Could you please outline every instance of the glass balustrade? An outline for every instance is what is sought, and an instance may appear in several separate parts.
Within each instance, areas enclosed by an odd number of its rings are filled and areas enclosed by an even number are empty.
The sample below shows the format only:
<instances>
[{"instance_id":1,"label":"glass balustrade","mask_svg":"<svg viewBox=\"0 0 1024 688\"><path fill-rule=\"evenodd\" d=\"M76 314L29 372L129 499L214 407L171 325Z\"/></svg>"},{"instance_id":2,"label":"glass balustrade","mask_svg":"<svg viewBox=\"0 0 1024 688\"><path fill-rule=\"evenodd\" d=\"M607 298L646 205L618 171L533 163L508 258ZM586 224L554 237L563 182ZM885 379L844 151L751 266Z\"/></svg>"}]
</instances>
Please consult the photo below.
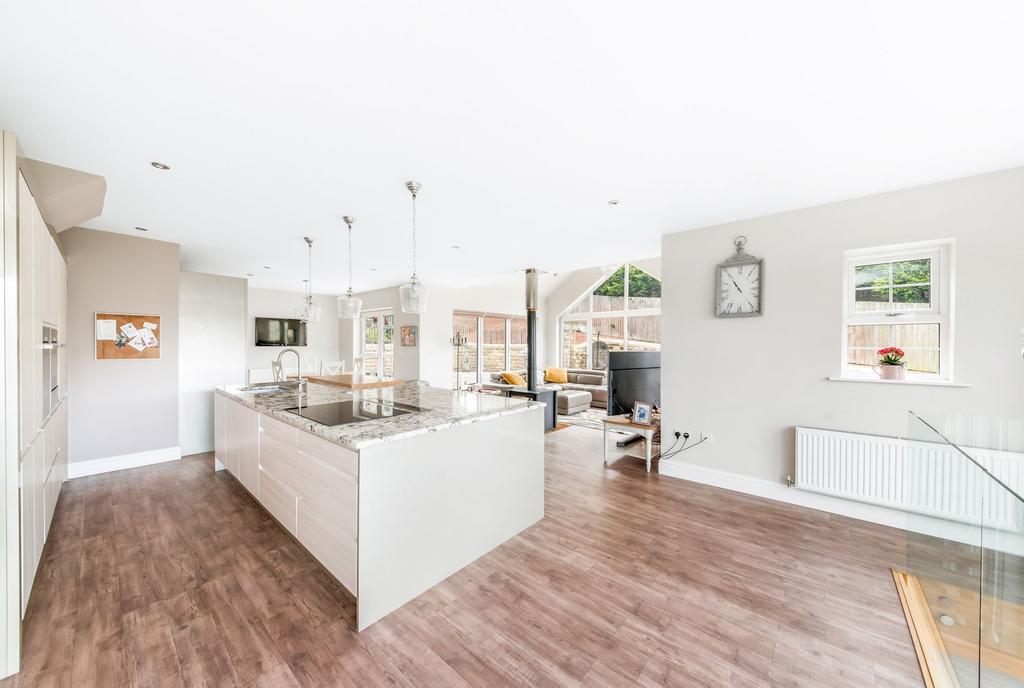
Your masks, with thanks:
<instances>
[{"instance_id":1,"label":"glass balustrade","mask_svg":"<svg viewBox=\"0 0 1024 688\"><path fill-rule=\"evenodd\" d=\"M897 485L907 506L905 560L892 571L927 685L971 688L1024 687L1024 501L1020 497L1024 483L1024 423L1019 421L911 412L899 462Z\"/></svg>"}]
</instances>

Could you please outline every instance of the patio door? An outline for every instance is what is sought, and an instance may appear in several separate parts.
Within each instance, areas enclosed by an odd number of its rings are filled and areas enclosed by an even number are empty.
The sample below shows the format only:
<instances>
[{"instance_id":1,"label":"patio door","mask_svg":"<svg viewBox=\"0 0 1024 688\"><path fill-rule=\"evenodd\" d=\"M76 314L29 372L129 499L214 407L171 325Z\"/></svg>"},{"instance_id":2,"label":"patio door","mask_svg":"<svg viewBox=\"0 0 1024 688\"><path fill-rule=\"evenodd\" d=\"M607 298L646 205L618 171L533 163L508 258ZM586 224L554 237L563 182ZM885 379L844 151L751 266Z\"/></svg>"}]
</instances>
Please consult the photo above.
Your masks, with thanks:
<instances>
[{"instance_id":1,"label":"patio door","mask_svg":"<svg viewBox=\"0 0 1024 688\"><path fill-rule=\"evenodd\" d=\"M363 373L367 375L394 378L394 314L392 310L388 310L364 311L361 317L361 352L363 360Z\"/></svg>"}]
</instances>

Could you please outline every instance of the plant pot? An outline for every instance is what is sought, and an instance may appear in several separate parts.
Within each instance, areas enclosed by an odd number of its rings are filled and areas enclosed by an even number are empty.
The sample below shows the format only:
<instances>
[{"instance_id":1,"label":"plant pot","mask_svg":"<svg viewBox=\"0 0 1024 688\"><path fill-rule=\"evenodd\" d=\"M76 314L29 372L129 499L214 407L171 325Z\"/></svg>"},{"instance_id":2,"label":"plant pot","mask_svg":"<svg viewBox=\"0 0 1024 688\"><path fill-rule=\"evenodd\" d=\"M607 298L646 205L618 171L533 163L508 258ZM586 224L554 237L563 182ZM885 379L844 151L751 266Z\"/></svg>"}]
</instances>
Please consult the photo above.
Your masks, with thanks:
<instances>
[{"instance_id":1,"label":"plant pot","mask_svg":"<svg viewBox=\"0 0 1024 688\"><path fill-rule=\"evenodd\" d=\"M902 365L890 365L885 364L873 366L874 370L879 377L884 380L905 380L906 374L905 367Z\"/></svg>"}]
</instances>

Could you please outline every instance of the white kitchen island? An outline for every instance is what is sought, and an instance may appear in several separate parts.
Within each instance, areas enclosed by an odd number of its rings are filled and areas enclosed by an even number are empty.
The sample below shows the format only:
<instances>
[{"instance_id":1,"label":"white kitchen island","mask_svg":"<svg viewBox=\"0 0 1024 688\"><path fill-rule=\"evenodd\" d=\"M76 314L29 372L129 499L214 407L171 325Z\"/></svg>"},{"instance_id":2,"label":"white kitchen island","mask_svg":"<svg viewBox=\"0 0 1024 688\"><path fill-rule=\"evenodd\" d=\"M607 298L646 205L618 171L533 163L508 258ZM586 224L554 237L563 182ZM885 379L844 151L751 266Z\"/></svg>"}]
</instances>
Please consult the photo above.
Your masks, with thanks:
<instances>
[{"instance_id":1,"label":"white kitchen island","mask_svg":"<svg viewBox=\"0 0 1024 688\"><path fill-rule=\"evenodd\" d=\"M256 500L357 598L357 629L362 630L542 518L544 493L543 404L408 383L385 389L357 392L312 383L301 397L297 389L218 387L215 396L216 466L226 468ZM359 421L333 426L312 419L341 408L350 410ZM303 417L287 409L301 406Z\"/></svg>"}]
</instances>

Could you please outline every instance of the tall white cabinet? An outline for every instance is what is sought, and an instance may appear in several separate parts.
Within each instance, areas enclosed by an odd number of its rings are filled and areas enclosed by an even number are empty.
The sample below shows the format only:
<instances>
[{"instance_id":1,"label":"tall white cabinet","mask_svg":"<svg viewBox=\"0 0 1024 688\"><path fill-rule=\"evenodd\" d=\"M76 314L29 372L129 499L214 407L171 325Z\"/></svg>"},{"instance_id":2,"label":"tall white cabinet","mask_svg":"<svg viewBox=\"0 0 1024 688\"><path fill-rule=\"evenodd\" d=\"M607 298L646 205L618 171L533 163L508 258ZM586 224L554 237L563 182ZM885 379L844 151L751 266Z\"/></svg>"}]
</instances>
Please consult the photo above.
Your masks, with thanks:
<instances>
[{"instance_id":1,"label":"tall white cabinet","mask_svg":"<svg viewBox=\"0 0 1024 688\"><path fill-rule=\"evenodd\" d=\"M21 614L25 611L62 484L67 478L68 415L67 410L67 265L42 217L24 177L19 174L18 183L19 394L20 418L20 460L19 464L21 527Z\"/></svg>"}]
</instances>

